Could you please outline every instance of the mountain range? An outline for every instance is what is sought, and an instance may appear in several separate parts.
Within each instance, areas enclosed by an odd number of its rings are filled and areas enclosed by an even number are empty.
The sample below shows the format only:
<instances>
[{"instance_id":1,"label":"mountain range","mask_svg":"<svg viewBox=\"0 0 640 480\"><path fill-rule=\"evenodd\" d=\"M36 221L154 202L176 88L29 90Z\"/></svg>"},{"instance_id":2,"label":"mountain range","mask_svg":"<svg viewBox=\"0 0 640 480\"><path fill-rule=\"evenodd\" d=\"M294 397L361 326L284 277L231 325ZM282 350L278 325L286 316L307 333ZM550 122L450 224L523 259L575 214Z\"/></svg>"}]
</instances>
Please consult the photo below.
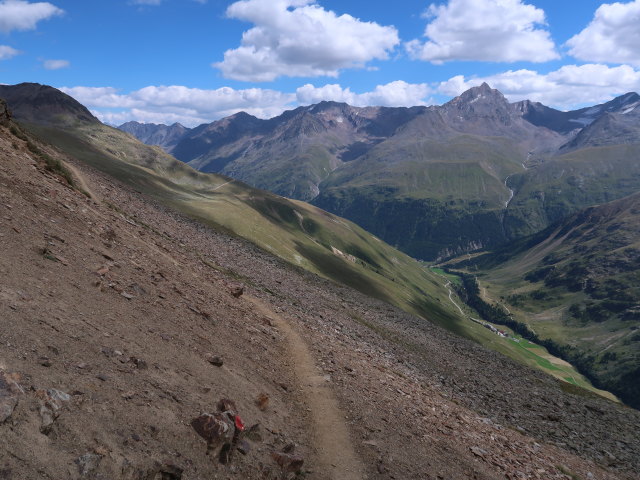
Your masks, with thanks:
<instances>
[{"instance_id":1,"label":"mountain range","mask_svg":"<svg viewBox=\"0 0 640 480\"><path fill-rule=\"evenodd\" d=\"M342 103L324 102L286 112L267 121L242 113L186 131L171 150L175 157L201 171L221 173L287 197L303 200L349 219L412 256L427 260L441 259L482 248L491 248L539 231L579 209L625 196L640 188L640 163L634 160L640 152L640 97L632 92L604 104L565 113L528 100L510 104L501 93L485 84L471 89L442 106L402 108L371 107L359 108Z\"/></svg>"}]
</instances>

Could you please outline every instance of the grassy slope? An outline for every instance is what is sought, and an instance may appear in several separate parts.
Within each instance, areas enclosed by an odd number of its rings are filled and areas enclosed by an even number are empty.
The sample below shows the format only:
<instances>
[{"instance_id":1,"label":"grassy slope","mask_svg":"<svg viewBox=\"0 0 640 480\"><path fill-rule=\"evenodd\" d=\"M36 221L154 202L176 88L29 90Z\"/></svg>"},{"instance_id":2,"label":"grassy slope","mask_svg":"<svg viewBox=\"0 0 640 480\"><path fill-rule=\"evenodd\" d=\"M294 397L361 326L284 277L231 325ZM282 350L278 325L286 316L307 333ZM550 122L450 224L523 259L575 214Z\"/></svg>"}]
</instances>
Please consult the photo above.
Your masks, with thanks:
<instances>
[{"instance_id":1,"label":"grassy slope","mask_svg":"<svg viewBox=\"0 0 640 480\"><path fill-rule=\"evenodd\" d=\"M348 218L416 258L432 259L505 242L502 220L505 204L511 195L504 183L508 176L522 171L522 156L511 141L501 138L486 138L470 135L458 135L447 139L393 138L378 145L365 156L338 169L321 186L321 193L312 203Z\"/></svg>"},{"instance_id":2,"label":"grassy slope","mask_svg":"<svg viewBox=\"0 0 640 480\"><path fill-rule=\"evenodd\" d=\"M553 158L537 167L511 177L509 183L516 191L515 196L509 207L505 225L513 239L537 232L583 208L615 200L632 194L640 189L640 148L638 144L599 147L586 148Z\"/></svg>"},{"instance_id":3,"label":"grassy slope","mask_svg":"<svg viewBox=\"0 0 640 480\"><path fill-rule=\"evenodd\" d=\"M377 146L363 159L350 163L335 171L322 187L336 195L350 188L378 187L382 190L393 191L396 197L419 199L432 199L440 201L480 201L488 207L502 208L509 197L508 189L504 185L504 180L507 176L522 171L522 166L517 160L520 156L507 140L499 138L485 138L468 135L459 135L446 141L413 139L409 144L403 137L401 141L388 140Z\"/></svg>"}]
</instances>

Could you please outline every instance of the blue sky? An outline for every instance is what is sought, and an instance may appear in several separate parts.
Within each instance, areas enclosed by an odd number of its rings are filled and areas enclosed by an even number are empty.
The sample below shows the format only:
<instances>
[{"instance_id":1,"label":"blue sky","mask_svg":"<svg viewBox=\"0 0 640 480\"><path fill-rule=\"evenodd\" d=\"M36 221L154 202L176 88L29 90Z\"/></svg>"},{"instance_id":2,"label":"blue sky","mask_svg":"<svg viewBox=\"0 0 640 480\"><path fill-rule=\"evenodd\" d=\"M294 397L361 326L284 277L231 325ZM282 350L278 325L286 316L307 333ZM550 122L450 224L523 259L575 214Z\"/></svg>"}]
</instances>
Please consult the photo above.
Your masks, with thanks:
<instances>
[{"instance_id":1,"label":"blue sky","mask_svg":"<svg viewBox=\"0 0 640 480\"><path fill-rule=\"evenodd\" d=\"M161 123L179 121L190 127L243 110L261 117L269 117L296 106L326 100L344 101L359 106L374 105L401 106L439 104L485 80L513 101L529 98L563 110L601 102L627 92L640 90L640 0L613 2L582 0L363 0L55 0L40 2L25 0L0 0L0 83L39 82L61 88L86 105L104 121L115 124L130 120Z\"/></svg>"}]
</instances>

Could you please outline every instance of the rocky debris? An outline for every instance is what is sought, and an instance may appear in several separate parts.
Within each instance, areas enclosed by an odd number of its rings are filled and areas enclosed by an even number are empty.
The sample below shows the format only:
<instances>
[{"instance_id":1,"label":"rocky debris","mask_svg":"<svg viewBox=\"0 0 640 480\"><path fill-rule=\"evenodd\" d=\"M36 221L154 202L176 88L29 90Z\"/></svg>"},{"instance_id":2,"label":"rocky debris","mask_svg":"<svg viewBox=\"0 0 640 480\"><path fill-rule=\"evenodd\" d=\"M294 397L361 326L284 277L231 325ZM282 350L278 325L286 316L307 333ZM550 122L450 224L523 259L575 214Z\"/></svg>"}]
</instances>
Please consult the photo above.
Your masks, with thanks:
<instances>
[{"instance_id":1,"label":"rocky debris","mask_svg":"<svg viewBox=\"0 0 640 480\"><path fill-rule=\"evenodd\" d=\"M207 456L213 451L220 447L219 458L220 463L225 464L229 463L232 457L233 451L237 446L240 434L244 429L244 425L238 413L234 402L228 399L221 399L217 405L218 412L212 414L204 413L190 421L193 428L207 443Z\"/></svg>"},{"instance_id":2,"label":"rocky debris","mask_svg":"<svg viewBox=\"0 0 640 480\"><path fill-rule=\"evenodd\" d=\"M248 439L254 442L261 442L262 440L262 436L261 431L260 424L254 424L243 432L243 436Z\"/></svg>"},{"instance_id":3,"label":"rocky debris","mask_svg":"<svg viewBox=\"0 0 640 480\"><path fill-rule=\"evenodd\" d=\"M164 462L166 463L154 462L152 466L146 468L132 465L125 461L120 478L123 480L181 480L183 475L184 469L172 463Z\"/></svg>"},{"instance_id":4,"label":"rocky debris","mask_svg":"<svg viewBox=\"0 0 640 480\"><path fill-rule=\"evenodd\" d=\"M47 367L51 367L52 364L50 359L48 357L44 356L39 358L39 362L41 366Z\"/></svg>"},{"instance_id":5,"label":"rocky debris","mask_svg":"<svg viewBox=\"0 0 640 480\"><path fill-rule=\"evenodd\" d=\"M146 476L145 480L181 480L183 473L183 469L173 464L166 463L164 464L159 464L150 471Z\"/></svg>"},{"instance_id":6,"label":"rocky debris","mask_svg":"<svg viewBox=\"0 0 640 480\"><path fill-rule=\"evenodd\" d=\"M96 271L96 274L100 276L105 276L108 272L109 274L110 269L108 266L103 266Z\"/></svg>"},{"instance_id":7,"label":"rocky debris","mask_svg":"<svg viewBox=\"0 0 640 480\"><path fill-rule=\"evenodd\" d=\"M477 446L473 446L469 448L473 454L479 457L483 458L487 455L487 451Z\"/></svg>"},{"instance_id":8,"label":"rocky debris","mask_svg":"<svg viewBox=\"0 0 640 480\"><path fill-rule=\"evenodd\" d=\"M119 350L114 349L110 347L101 347L101 352L107 357L111 358L115 357L119 357L123 355L123 352Z\"/></svg>"},{"instance_id":9,"label":"rocky debris","mask_svg":"<svg viewBox=\"0 0 640 480\"><path fill-rule=\"evenodd\" d=\"M211 354L206 354L205 358L209 363L217 367L222 367L224 363L223 359L219 356Z\"/></svg>"},{"instance_id":10,"label":"rocky debris","mask_svg":"<svg viewBox=\"0 0 640 480\"><path fill-rule=\"evenodd\" d=\"M64 257L60 255L55 253L50 249L48 247L44 247L41 251L43 258L56 262L58 262L65 266L68 266L69 264L68 260ZM16 232L19 233L21 232Z\"/></svg>"},{"instance_id":11,"label":"rocky debris","mask_svg":"<svg viewBox=\"0 0 640 480\"><path fill-rule=\"evenodd\" d=\"M46 435L50 433L54 423L60 414L60 411L65 403L71 401L71 396L64 392L54 389L47 390L36 390L36 396L40 401L41 404L40 409L41 423L40 432Z\"/></svg>"},{"instance_id":12,"label":"rocky debris","mask_svg":"<svg viewBox=\"0 0 640 480\"><path fill-rule=\"evenodd\" d=\"M146 361L136 357L132 356L128 358L130 363L131 362L137 369L142 370L148 369L148 365Z\"/></svg>"},{"instance_id":13,"label":"rocky debris","mask_svg":"<svg viewBox=\"0 0 640 480\"><path fill-rule=\"evenodd\" d=\"M302 457L293 453L288 453L281 451L275 451L270 454L281 470L281 479L289 479L291 474L297 475L301 472L304 461Z\"/></svg>"},{"instance_id":14,"label":"rocky debris","mask_svg":"<svg viewBox=\"0 0 640 480\"><path fill-rule=\"evenodd\" d=\"M244 292L244 286L241 284L231 284L227 286L230 293L234 298L238 298L242 296Z\"/></svg>"},{"instance_id":15,"label":"rocky debris","mask_svg":"<svg viewBox=\"0 0 640 480\"><path fill-rule=\"evenodd\" d=\"M78 466L78 471L81 477L88 477L93 475L98 468L102 459L102 456L94 453L87 453L78 458L73 462Z\"/></svg>"},{"instance_id":16,"label":"rocky debris","mask_svg":"<svg viewBox=\"0 0 640 480\"><path fill-rule=\"evenodd\" d=\"M9 374L0 370L0 424L1 424L8 420L12 415L18 403L18 397L25 392L16 381L20 378L17 374Z\"/></svg>"},{"instance_id":17,"label":"rocky debris","mask_svg":"<svg viewBox=\"0 0 640 480\"><path fill-rule=\"evenodd\" d=\"M251 445L246 440L242 439L241 438L238 442L237 449L241 454L246 455L251 452Z\"/></svg>"},{"instance_id":18,"label":"rocky debris","mask_svg":"<svg viewBox=\"0 0 640 480\"><path fill-rule=\"evenodd\" d=\"M261 411L265 411L268 407L270 399L269 395L265 394L266 393L261 393L256 400L256 405Z\"/></svg>"}]
</instances>

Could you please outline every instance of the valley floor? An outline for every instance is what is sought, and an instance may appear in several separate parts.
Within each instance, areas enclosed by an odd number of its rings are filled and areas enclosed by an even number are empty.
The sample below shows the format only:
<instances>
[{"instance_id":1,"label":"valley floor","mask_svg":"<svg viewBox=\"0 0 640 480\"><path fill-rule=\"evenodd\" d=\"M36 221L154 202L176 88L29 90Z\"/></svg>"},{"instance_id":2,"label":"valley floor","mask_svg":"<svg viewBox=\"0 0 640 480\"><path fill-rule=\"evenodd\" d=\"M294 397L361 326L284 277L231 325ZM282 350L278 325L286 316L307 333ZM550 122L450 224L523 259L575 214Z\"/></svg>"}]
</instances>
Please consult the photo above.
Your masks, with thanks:
<instances>
[{"instance_id":1,"label":"valley floor","mask_svg":"<svg viewBox=\"0 0 640 480\"><path fill-rule=\"evenodd\" d=\"M70 188L36 162L23 145L3 131L0 137L0 369L0 411L10 413L0 427L0 478L21 479L283 478L269 454L292 443L305 461L303 470L307 479L518 479L633 479L640 470L640 413L587 394L565 392L557 381L383 303L284 263L244 241L207 228L153 204L140 195L76 162L71 165L92 199ZM234 399L247 426L259 423L261 434L246 456L237 454L226 467L205 454L206 447L188 423L202 411L212 411L221 397ZM42 405L54 389L68 394L43 432ZM231 294L240 282L245 293L237 299ZM222 367L208 362L212 355L224 359ZM21 387L9 389L6 377Z\"/></svg>"}]
</instances>

